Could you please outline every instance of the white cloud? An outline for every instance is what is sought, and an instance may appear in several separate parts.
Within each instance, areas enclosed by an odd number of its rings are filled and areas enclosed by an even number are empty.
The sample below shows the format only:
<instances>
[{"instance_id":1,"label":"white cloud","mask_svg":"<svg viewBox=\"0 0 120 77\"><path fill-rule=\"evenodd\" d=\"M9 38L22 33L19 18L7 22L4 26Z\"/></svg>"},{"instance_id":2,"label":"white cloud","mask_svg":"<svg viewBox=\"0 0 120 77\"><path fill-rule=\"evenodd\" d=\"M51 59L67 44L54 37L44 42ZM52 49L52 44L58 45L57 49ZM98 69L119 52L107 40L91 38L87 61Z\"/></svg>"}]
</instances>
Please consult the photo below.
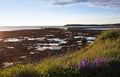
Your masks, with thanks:
<instances>
[{"instance_id":1,"label":"white cloud","mask_svg":"<svg viewBox=\"0 0 120 77\"><path fill-rule=\"evenodd\" d=\"M120 0L54 0L53 3L55 5L66 5L79 4L86 4L90 6L92 6L90 5L100 7L111 8L120 9ZM49 0L49 1L50 1L51 0Z\"/></svg>"}]
</instances>

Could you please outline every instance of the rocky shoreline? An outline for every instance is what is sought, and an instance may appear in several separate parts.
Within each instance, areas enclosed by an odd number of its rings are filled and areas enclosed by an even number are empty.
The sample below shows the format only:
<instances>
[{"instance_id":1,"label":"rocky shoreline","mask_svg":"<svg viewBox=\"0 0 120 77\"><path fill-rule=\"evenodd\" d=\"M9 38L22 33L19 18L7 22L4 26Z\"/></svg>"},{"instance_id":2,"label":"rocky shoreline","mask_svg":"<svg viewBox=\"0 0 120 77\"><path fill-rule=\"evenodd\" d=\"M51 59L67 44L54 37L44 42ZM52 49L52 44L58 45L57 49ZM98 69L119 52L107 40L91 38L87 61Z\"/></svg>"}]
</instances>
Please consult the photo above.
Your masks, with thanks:
<instances>
[{"instance_id":1,"label":"rocky shoreline","mask_svg":"<svg viewBox=\"0 0 120 77\"><path fill-rule=\"evenodd\" d=\"M90 30L82 30L84 29L79 30L69 29L51 28L44 28L46 29L29 30L25 30L7 31L1 31L0 34L0 62L1 68L5 68L15 64L23 64L34 63L38 62L43 59L48 57L55 56L62 54L72 53L73 52L81 49L81 39L85 36L87 40L87 45L91 44L102 31Z\"/></svg>"}]
</instances>

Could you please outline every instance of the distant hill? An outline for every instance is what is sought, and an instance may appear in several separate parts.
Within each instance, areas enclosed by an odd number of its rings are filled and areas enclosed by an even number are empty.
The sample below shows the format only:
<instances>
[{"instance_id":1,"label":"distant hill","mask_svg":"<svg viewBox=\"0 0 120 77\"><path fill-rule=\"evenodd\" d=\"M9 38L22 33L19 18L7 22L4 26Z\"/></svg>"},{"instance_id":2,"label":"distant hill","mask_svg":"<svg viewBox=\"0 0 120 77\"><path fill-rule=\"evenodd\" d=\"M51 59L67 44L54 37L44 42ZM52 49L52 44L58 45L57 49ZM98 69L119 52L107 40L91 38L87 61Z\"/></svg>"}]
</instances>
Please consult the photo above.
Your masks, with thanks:
<instances>
[{"instance_id":1,"label":"distant hill","mask_svg":"<svg viewBox=\"0 0 120 77\"><path fill-rule=\"evenodd\" d=\"M67 24L63 26L120 26L120 23L116 24Z\"/></svg>"}]
</instances>

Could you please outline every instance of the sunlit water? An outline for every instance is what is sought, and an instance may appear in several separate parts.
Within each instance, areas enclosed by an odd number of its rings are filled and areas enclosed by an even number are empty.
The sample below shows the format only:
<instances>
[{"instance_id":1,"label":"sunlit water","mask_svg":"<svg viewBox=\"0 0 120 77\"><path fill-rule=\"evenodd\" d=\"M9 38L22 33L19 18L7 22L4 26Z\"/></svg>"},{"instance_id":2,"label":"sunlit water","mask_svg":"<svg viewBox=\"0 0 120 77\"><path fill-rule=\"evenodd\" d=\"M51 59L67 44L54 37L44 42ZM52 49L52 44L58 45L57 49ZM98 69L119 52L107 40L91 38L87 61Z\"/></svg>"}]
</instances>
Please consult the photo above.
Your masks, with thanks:
<instances>
[{"instance_id":1,"label":"sunlit water","mask_svg":"<svg viewBox=\"0 0 120 77\"><path fill-rule=\"evenodd\" d=\"M93 30L116 30L120 29L120 26L0 26L0 31L7 31L20 30L25 30L34 29L38 29L51 28L59 28L63 29L74 28L80 29Z\"/></svg>"}]
</instances>

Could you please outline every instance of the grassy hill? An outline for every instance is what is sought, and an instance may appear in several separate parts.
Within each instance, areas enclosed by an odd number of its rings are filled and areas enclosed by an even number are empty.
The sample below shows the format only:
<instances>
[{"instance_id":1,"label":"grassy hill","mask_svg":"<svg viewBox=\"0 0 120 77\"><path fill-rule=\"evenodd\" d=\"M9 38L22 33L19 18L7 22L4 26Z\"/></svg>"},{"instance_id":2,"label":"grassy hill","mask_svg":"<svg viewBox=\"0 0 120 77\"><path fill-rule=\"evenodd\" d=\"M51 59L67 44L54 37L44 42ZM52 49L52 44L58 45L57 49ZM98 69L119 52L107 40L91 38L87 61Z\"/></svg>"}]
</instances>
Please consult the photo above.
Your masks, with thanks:
<instances>
[{"instance_id":1,"label":"grassy hill","mask_svg":"<svg viewBox=\"0 0 120 77\"><path fill-rule=\"evenodd\" d=\"M72 54L68 54L62 57L56 58L56 57L49 59L47 59L40 63L36 64L20 65L16 65L13 67L4 69L0 71L0 77L120 77L120 30L116 31L109 31L105 32L100 36L98 38L93 44L89 46L78 52L76 52Z\"/></svg>"}]
</instances>

